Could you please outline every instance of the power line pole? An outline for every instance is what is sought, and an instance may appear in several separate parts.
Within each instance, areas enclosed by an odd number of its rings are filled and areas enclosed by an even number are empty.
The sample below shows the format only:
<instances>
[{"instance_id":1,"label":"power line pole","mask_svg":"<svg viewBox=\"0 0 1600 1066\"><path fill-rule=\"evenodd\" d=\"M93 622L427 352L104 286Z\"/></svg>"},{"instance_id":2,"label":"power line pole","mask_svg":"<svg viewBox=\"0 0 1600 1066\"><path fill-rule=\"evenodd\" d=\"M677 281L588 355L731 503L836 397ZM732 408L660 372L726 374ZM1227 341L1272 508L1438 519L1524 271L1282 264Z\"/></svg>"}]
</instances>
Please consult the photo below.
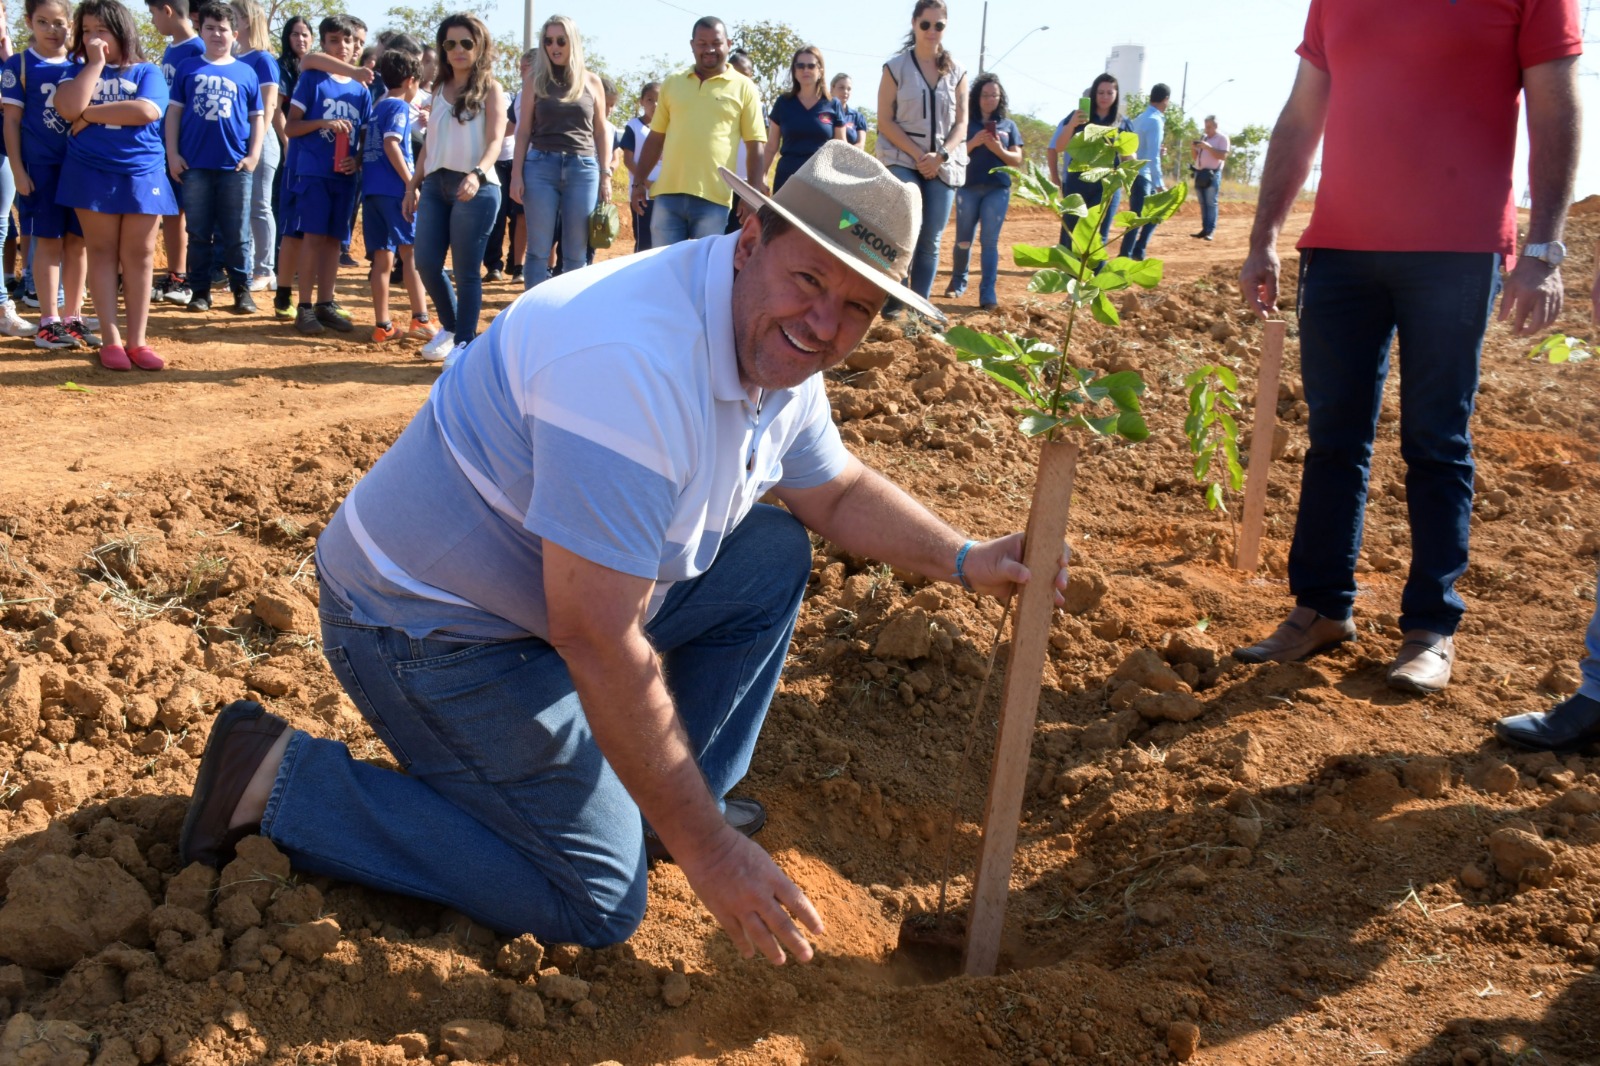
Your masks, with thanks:
<instances>
[{"instance_id":1,"label":"power line pole","mask_svg":"<svg viewBox=\"0 0 1600 1066\"><path fill-rule=\"evenodd\" d=\"M534 6L534 0L524 0L524 38L523 45L524 53L534 47L534 40L536 29Z\"/></svg>"},{"instance_id":2,"label":"power line pole","mask_svg":"<svg viewBox=\"0 0 1600 1066\"><path fill-rule=\"evenodd\" d=\"M988 0L984 1L980 40L980 56L979 71L980 77L985 71L986 49L987 14L988 12Z\"/></svg>"},{"instance_id":3,"label":"power line pole","mask_svg":"<svg viewBox=\"0 0 1600 1066\"><path fill-rule=\"evenodd\" d=\"M1186 112L1185 104L1186 99L1187 76L1189 63L1186 61L1184 65L1184 71L1181 91L1180 96L1180 111ZM529 2L531 6L531 0Z\"/></svg>"}]
</instances>

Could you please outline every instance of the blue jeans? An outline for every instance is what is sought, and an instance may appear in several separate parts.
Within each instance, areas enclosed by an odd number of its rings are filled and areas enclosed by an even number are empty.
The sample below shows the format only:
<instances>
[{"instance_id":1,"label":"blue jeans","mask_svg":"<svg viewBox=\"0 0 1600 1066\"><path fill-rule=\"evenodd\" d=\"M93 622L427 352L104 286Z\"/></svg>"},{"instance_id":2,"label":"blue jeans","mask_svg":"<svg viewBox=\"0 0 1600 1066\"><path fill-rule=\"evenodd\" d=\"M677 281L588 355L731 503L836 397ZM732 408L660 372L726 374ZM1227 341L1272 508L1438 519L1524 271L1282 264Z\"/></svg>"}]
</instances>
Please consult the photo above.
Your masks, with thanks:
<instances>
[{"instance_id":1,"label":"blue jeans","mask_svg":"<svg viewBox=\"0 0 1600 1066\"><path fill-rule=\"evenodd\" d=\"M1147 245L1155 227L1151 224L1133 229L1124 234L1118 255L1141 261L1145 259ZM1129 207L1136 214L1142 211L1146 197L1156 191L1150 179L1142 175L1134 180L1129 189Z\"/></svg>"},{"instance_id":2,"label":"blue jeans","mask_svg":"<svg viewBox=\"0 0 1600 1066\"><path fill-rule=\"evenodd\" d=\"M688 194L674 194L653 197L653 216L651 220L651 246L657 248L688 240L723 234L729 222L729 206Z\"/></svg>"},{"instance_id":3,"label":"blue jeans","mask_svg":"<svg viewBox=\"0 0 1600 1066\"><path fill-rule=\"evenodd\" d=\"M588 221L599 197L600 173L595 156L530 149L523 163L526 240L523 276L525 289L531 288L550 278L549 259L559 223L561 232L573 237L561 240L561 269L563 274L586 266Z\"/></svg>"},{"instance_id":4,"label":"blue jeans","mask_svg":"<svg viewBox=\"0 0 1600 1066\"><path fill-rule=\"evenodd\" d=\"M178 189L184 209L189 247L188 279L196 296L208 295L211 283L214 232L221 232L223 258L230 290L236 293L247 288L249 280L247 246L249 230L248 202L250 197L252 175L243 171L193 168L185 171Z\"/></svg>"},{"instance_id":5,"label":"blue jeans","mask_svg":"<svg viewBox=\"0 0 1600 1066\"><path fill-rule=\"evenodd\" d=\"M1591 699L1600 700L1600 585L1597 585L1597 607L1588 625L1585 637L1586 655L1579 666L1583 680L1578 693Z\"/></svg>"},{"instance_id":6,"label":"blue jeans","mask_svg":"<svg viewBox=\"0 0 1600 1066\"><path fill-rule=\"evenodd\" d=\"M482 276L479 268L498 209L502 189L493 184L481 185L473 200L463 203L455 197L464 174L440 169L426 176L420 188L416 217L414 260L417 272L445 330L453 334L457 343L466 343L477 335L482 303ZM443 270L447 252L455 266L455 285Z\"/></svg>"},{"instance_id":7,"label":"blue jeans","mask_svg":"<svg viewBox=\"0 0 1600 1066\"><path fill-rule=\"evenodd\" d=\"M250 246L247 267L252 276L275 276L276 225L272 202L274 185L280 159L276 136L269 131L264 139L259 162L251 176L249 206Z\"/></svg>"},{"instance_id":8,"label":"blue jeans","mask_svg":"<svg viewBox=\"0 0 1600 1066\"><path fill-rule=\"evenodd\" d=\"M1218 197L1220 192L1221 170L1209 171L1212 176L1212 182L1208 188L1196 188L1200 205L1202 220L1201 234L1206 235L1213 234L1217 225L1218 211Z\"/></svg>"},{"instance_id":9,"label":"blue jeans","mask_svg":"<svg viewBox=\"0 0 1600 1066\"><path fill-rule=\"evenodd\" d=\"M1392 342L1398 332L1401 356L1401 454L1407 465L1406 488L1413 558L1401 602L1400 628L1454 634L1465 606L1453 586L1466 569L1474 471L1469 423L1473 411L1483 336L1499 286L1499 256L1492 253L1368 252L1311 248L1302 253L1299 290L1302 376L1309 410L1309 440L1288 574L1297 603L1336 620L1349 618L1356 595L1355 568L1361 544L1373 444Z\"/></svg>"},{"instance_id":10,"label":"blue jeans","mask_svg":"<svg viewBox=\"0 0 1600 1066\"><path fill-rule=\"evenodd\" d=\"M540 639L468 644L413 638L398 630L358 624L324 582L320 606L325 653L334 673L403 770L401 774L353 759L345 745L296 732L289 743L262 822L262 831L288 854L297 868L451 906L493 929L596 947L625 940L642 920L646 901L645 855L641 815L597 745L562 658ZM699 578L673 586L645 633L662 658L667 683L711 794L721 801L745 774L780 673L811 566L811 545L801 524L779 508L759 504L724 542L713 566Z\"/></svg>"},{"instance_id":11,"label":"blue jeans","mask_svg":"<svg viewBox=\"0 0 1600 1066\"><path fill-rule=\"evenodd\" d=\"M937 270L943 231L948 223L957 190L937 178L925 179L913 168L891 165L890 172L901 181L918 187L922 206L921 226L909 269L909 288L926 299L930 294ZM889 306L895 306L896 302L891 300Z\"/></svg>"},{"instance_id":12,"label":"blue jeans","mask_svg":"<svg viewBox=\"0 0 1600 1066\"><path fill-rule=\"evenodd\" d=\"M960 189L957 198L955 243L952 255L950 290L957 295L964 293L967 287L971 243L981 224L981 261L980 304L997 304L996 285L999 262L1000 232L1008 211L1011 189L1006 185L991 184L969 185Z\"/></svg>"}]
</instances>

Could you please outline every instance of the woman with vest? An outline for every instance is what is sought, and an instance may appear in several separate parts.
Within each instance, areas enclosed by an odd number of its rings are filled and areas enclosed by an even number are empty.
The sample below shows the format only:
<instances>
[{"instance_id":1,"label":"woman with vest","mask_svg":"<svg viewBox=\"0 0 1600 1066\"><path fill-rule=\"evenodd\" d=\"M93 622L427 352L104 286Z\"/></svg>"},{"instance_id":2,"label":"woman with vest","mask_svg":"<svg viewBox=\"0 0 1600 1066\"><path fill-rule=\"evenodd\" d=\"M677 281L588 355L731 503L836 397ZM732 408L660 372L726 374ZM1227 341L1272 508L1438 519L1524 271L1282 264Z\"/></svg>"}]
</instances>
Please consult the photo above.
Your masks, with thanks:
<instances>
[{"instance_id":1,"label":"woman with vest","mask_svg":"<svg viewBox=\"0 0 1600 1066\"><path fill-rule=\"evenodd\" d=\"M921 228L909 267L909 287L923 297L929 296L938 265L940 242L959 188L965 180L968 89L965 71L941 44L947 27L947 10L941 0L917 0L912 16L912 28L903 51L884 64L878 96L878 136L875 153L897 178L920 189L922 208ZM884 308L885 317L897 317L901 306L892 299Z\"/></svg>"}]
</instances>

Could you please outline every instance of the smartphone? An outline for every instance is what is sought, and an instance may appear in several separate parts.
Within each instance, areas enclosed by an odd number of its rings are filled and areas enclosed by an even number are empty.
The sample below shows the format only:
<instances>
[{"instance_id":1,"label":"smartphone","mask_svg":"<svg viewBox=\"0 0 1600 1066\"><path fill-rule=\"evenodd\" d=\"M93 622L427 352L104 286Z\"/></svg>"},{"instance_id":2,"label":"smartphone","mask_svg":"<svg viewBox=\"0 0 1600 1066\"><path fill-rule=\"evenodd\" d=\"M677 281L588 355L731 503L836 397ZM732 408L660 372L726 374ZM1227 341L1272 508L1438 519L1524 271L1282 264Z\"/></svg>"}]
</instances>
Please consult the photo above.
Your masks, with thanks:
<instances>
[{"instance_id":1,"label":"smartphone","mask_svg":"<svg viewBox=\"0 0 1600 1066\"><path fill-rule=\"evenodd\" d=\"M1091 98L1087 96L1080 97L1078 108L1086 120L1092 119Z\"/></svg>"},{"instance_id":2,"label":"smartphone","mask_svg":"<svg viewBox=\"0 0 1600 1066\"><path fill-rule=\"evenodd\" d=\"M990 120L985 120L983 125L986 132L992 136L996 134L997 130L997 121L992 119Z\"/></svg>"},{"instance_id":3,"label":"smartphone","mask_svg":"<svg viewBox=\"0 0 1600 1066\"><path fill-rule=\"evenodd\" d=\"M342 173L344 164L349 154L350 146L349 134L345 131L341 130L336 132L335 138L334 161L335 172Z\"/></svg>"}]
</instances>

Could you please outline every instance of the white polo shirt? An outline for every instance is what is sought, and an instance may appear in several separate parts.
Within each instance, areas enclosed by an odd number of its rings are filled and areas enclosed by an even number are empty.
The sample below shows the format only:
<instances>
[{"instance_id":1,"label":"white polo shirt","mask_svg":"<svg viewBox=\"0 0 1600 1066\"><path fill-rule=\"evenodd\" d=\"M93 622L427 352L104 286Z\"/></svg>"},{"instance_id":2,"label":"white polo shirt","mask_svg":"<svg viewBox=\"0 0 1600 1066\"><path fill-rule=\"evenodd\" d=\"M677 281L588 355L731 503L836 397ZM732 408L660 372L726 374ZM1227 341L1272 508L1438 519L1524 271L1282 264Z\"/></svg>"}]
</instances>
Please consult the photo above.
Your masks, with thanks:
<instances>
[{"instance_id":1,"label":"white polo shirt","mask_svg":"<svg viewBox=\"0 0 1600 1066\"><path fill-rule=\"evenodd\" d=\"M652 616L672 583L698 576L712 565L722 540L772 487L813 488L841 475L849 458L834 426L820 375L791 390L750 392L739 381L732 317L733 255L737 234L682 243L563 275L521 295L444 375L403 435L355 487L318 542L319 573L353 608L357 622L399 628L414 636L491 640L548 635L541 553L546 538L594 563L657 582L650 606Z\"/></svg>"}]
</instances>

